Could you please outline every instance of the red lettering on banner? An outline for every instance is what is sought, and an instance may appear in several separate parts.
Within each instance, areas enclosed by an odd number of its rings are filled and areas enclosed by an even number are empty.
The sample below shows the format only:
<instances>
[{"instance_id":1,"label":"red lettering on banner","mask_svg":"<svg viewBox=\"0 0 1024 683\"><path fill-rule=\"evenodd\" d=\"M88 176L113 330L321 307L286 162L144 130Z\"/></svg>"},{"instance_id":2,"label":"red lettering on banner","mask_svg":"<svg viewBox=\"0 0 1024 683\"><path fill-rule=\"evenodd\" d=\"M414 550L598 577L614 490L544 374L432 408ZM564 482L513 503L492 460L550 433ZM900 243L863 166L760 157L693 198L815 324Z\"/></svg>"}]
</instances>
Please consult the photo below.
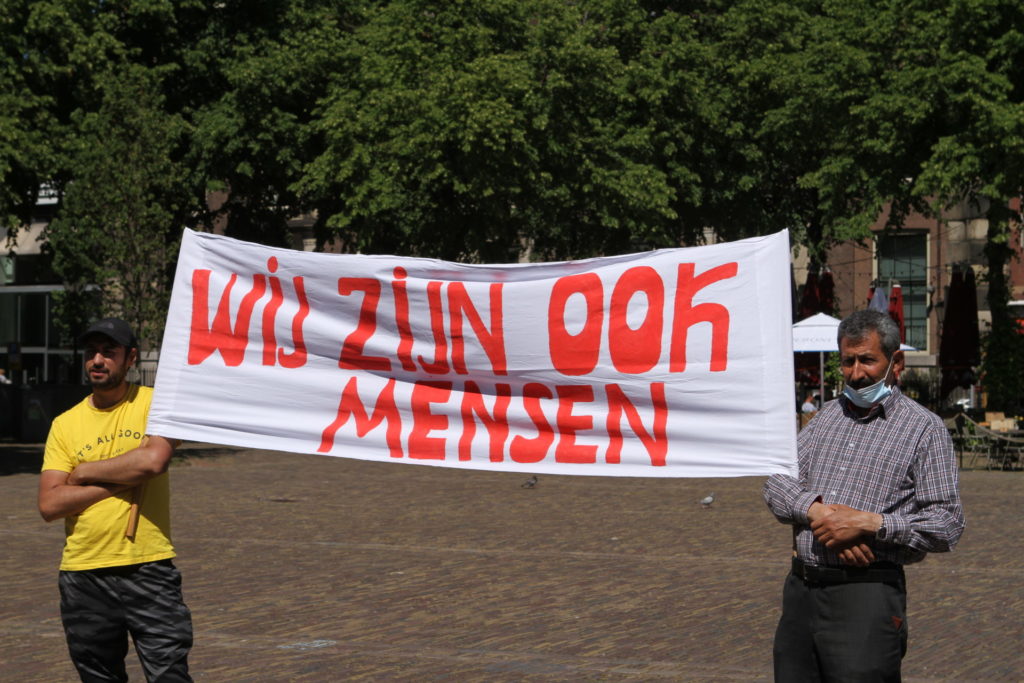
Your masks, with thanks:
<instances>
[{"instance_id":1,"label":"red lettering on banner","mask_svg":"<svg viewBox=\"0 0 1024 683\"><path fill-rule=\"evenodd\" d=\"M263 353L263 364L270 366L275 365L277 353L277 347L275 329L275 320L277 311L283 303L284 297L279 278L270 275L269 280L271 292L271 300L264 308L262 319ZM268 270L272 273L276 272L278 265L276 257L269 257L268 262Z\"/></svg>"},{"instance_id":2,"label":"red lettering on banner","mask_svg":"<svg viewBox=\"0 0 1024 683\"><path fill-rule=\"evenodd\" d=\"M599 277L592 272L559 278L553 286L549 302L548 321L549 354L555 369L562 374L573 376L585 375L594 370L598 363L603 325L603 286ZM570 297L577 293L582 294L586 302L586 319L582 330L574 335L569 333L565 325L565 306Z\"/></svg>"},{"instance_id":3,"label":"red lettering on banner","mask_svg":"<svg viewBox=\"0 0 1024 683\"><path fill-rule=\"evenodd\" d=\"M664 382L650 384L650 424L646 424L637 406L617 383L604 386L605 403L596 403L593 385L546 385L538 383L525 383L521 392L522 407L536 431L536 436L515 435L509 440L511 425L508 416L512 395L511 384L496 383L492 391L484 392L476 381L467 381L459 392L447 381L433 380L414 382L409 395L412 420L403 452L401 414L396 405L396 379L389 379L369 414L357 391L357 378L352 376L343 390L334 421L323 431L318 452L329 452L334 448L337 432L353 417L356 436L363 438L387 420L385 439L391 456L440 461L448 459L447 445L454 436L448 434L452 419L461 420L457 451L458 461L472 460L474 443L479 433L478 422L485 427L489 462L504 462L506 443L510 461L521 464L540 463L552 455L555 463L579 465L596 464L602 448L607 464L619 464L625 441L622 425L623 419L646 450L652 466L666 466L668 451L667 421L668 411ZM593 434L594 439L607 439L607 446L578 444L578 432L594 429L595 419L603 421L606 433ZM546 401L556 413L554 426L544 413ZM580 404L593 404L588 414L577 413ZM484 395L494 397L490 407L485 403ZM431 432L445 432L443 436L431 436Z\"/></svg>"},{"instance_id":4,"label":"red lettering on banner","mask_svg":"<svg viewBox=\"0 0 1024 683\"><path fill-rule=\"evenodd\" d=\"M443 414L431 413L430 403L444 403L448 401L452 390L451 382L433 381L419 381L414 384L411 397L413 418L413 424L408 441L409 458L445 460L445 437L429 437L430 431L445 430L448 426L448 417Z\"/></svg>"},{"instance_id":5,"label":"red lettering on banner","mask_svg":"<svg viewBox=\"0 0 1024 683\"><path fill-rule=\"evenodd\" d=\"M592 402L594 398L593 386L588 385L558 385L557 392L559 401L556 420L560 438L555 450L555 462L568 463L591 464L596 462L597 445L585 446L576 444L575 439L576 432L580 430L590 430L593 426L593 417L589 415L576 415L572 413L575 402Z\"/></svg>"},{"instance_id":6,"label":"red lettering on banner","mask_svg":"<svg viewBox=\"0 0 1024 683\"><path fill-rule=\"evenodd\" d=\"M417 368L412 357L412 351L414 339L412 334L409 317L409 306L407 290L407 283L403 281L407 276L407 271L401 267L396 267L393 272L395 279L392 283L392 289L395 301L395 317L400 339L397 354L404 370L414 372Z\"/></svg>"},{"instance_id":7,"label":"red lettering on banner","mask_svg":"<svg viewBox=\"0 0 1024 683\"><path fill-rule=\"evenodd\" d=\"M661 355L664 302L664 286L658 271L648 266L629 268L617 281L613 290L609 315L609 348L611 359L617 371L624 373L641 373L649 371L657 365ZM646 295L647 309L644 320L637 329L631 329L627 320L628 306L634 295L641 292Z\"/></svg>"},{"instance_id":8,"label":"red lettering on banner","mask_svg":"<svg viewBox=\"0 0 1024 683\"><path fill-rule=\"evenodd\" d=\"M265 277L261 274L253 274L253 286L241 301L233 329L231 324L230 293L239 275L232 273L222 294L212 324L209 319L209 296L211 269L194 269L192 279L192 290L193 296L189 346L187 358L188 365L199 365L215 351L219 351L226 366L231 367L241 365L248 344L250 320L256 303L263 295L266 289Z\"/></svg>"},{"instance_id":9,"label":"red lettering on banner","mask_svg":"<svg viewBox=\"0 0 1024 683\"><path fill-rule=\"evenodd\" d=\"M623 442L621 426L623 412L633 432L640 440L646 448L654 466L665 466L668 448L667 427L668 412L664 382L650 384L651 397L654 413L653 424L650 432L646 429L636 408L617 384L607 384L605 388L608 404L606 428L609 438L609 445L605 459L607 463L619 464Z\"/></svg>"},{"instance_id":10,"label":"red lettering on banner","mask_svg":"<svg viewBox=\"0 0 1024 683\"><path fill-rule=\"evenodd\" d=\"M422 355L418 359L424 371L431 374L446 374L449 370L447 358L447 339L445 334L441 290L443 283L432 281L427 284L428 307L430 314L430 321L435 347L435 358L433 362L427 362Z\"/></svg>"},{"instance_id":11,"label":"red lettering on banner","mask_svg":"<svg viewBox=\"0 0 1024 683\"><path fill-rule=\"evenodd\" d=\"M384 389L377 398L372 415L368 417L357 390L357 377L352 377L346 385L341 395L335 420L324 429L318 452L324 453L332 451L337 431L348 421L350 416L354 418L357 436L361 439L387 419L387 426L385 437L392 458L402 458L401 435L401 422L395 399L395 379L389 379Z\"/></svg>"},{"instance_id":12,"label":"red lettering on banner","mask_svg":"<svg viewBox=\"0 0 1024 683\"><path fill-rule=\"evenodd\" d=\"M462 435L459 441L459 460L471 460L471 444L476 432L476 423L474 415L482 421L487 431L489 439L489 457L491 462L501 462L504 458L504 446L510 431L507 416L511 393L511 385L499 383L495 385L495 398L493 415L487 412L479 387L475 382L466 381L461 405L462 425Z\"/></svg>"},{"instance_id":13,"label":"red lettering on banner","mask_svg":"<svg viewBox=\"0 0 1024 683\"><path fill-rule=\"evenodd\" d=\"M304 281L301 276L297 276L292 279L299 305L299 308L292 321L292 332L293 352L289 354L282 348L278 350L278 361L282 367L293 369L305 365L307 358L307 353L304 341L303 326L304 321L311 311L305 291Z\"/></svg>"},{"instance_id":14,"label":"red lettering on banner","mask_svg":"<svg viewBox=\"0 0 1024 683\"><path fill-rule=\"evenodd\" d=\"M386 371L392 370L390 360L383 357L363 355L363 348L376 329L376 313L381 291L380 282L373 278L339 278L338 289L340 295L347 296L356 291L363 291L364 295L361 306L358 325L354 331L347 336L342 348L339 363L340 368Z\"/></svg>"},{"instance_id":15,"label":"red lettering on banner","mask_svg":"<svg viewBox=\"0 0 1024 683\"><path fill-rule=\"evenodd\" d=\"M299 306L299 310L293 318L291 328L294 351L290 354L278 347L275 329L277 312L285 299L280 279L274 276L268 276L271 293L271 300L264 308L262 319L263 357L263 364L273 366L276 362L287 368L294 369L305 364L307 357L302 329L303 322L309 313L309 306L304 289L303 278L299 276L292 278ZM275 256L268 259L268 270L272 273L277 272L278 262Z\"/></svg>"},{"instance_id":16,"label":"red lettering on banner","mask_svg":"<svg viewBox=\"0 0 1024 683\"><path fill-rule=\"evenodd\" d=\"M541 406L541 399L551 399L554 395L548 387L539 383L526 383L522 391L524 408L537 430L538 436L531 438L515 435L510 445L510 457L514 462L523 463L534 463L539 462L545 458L550 447L554 440L554 430L545 416Z\"/></svg>"},{"instance_id":17,"label":"red lettering on banner","mask_svg":"<svg viewBox=\"0 0 1024 683\"><path fill-rule=\"evenodd\" d=\"M495 375L507 375L503 327L502 284L496 282L490 286L490 302L491 325L488 330L473 304L463 283L453 281L448 287L449 314L451 318L452 360L455 371L460 374L467 374L463 333L463 313L467 317L490 362Z\"/></svg>"},{"instance_id":18,"label":"red lettering on banner","mask_svg":"<svg viewBox=\"0 0 1024 683\"><path fill-rule=\"evenodd\" d=\"M689 327L704 322L711 323L712 329L710 371L714 372L726 370L728 358L728 339L730 320L729 311L725 306L715 303L704 303L694 306L693 301L694 295L700 290L716 282L736 276L739 264L732 262L713 268L695 276L695 263L679 263L670 356L670 372L685 372L687 361L686 350Z\"/></svg>"}]
</instances>

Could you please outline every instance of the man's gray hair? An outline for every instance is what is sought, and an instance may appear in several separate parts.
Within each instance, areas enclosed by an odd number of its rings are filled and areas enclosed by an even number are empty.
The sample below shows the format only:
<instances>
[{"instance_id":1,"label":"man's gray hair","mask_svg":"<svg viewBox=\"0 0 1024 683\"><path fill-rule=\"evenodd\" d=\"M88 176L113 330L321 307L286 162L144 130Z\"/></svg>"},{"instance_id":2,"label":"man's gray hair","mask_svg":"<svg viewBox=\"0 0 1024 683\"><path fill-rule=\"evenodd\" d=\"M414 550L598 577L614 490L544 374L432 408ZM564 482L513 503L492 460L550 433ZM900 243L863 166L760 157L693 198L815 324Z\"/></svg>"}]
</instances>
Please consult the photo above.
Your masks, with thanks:
<instances>
[{"instance_id":1,"label":"man's gray hair","mask_svg":"<svg viewBox=\"0 0 1024 683\"><path fill-rule=\"evenodd\" d=\"M844 338L854 342L864 341L871 332L877 332L880 338L883 352L887 359L891 359L895 351L899 350L901 342L899 328L895 321L888 314L872 309L854 312L843 320L838 327L837 342L840 346Z\"/></svg>"}]
</instances>

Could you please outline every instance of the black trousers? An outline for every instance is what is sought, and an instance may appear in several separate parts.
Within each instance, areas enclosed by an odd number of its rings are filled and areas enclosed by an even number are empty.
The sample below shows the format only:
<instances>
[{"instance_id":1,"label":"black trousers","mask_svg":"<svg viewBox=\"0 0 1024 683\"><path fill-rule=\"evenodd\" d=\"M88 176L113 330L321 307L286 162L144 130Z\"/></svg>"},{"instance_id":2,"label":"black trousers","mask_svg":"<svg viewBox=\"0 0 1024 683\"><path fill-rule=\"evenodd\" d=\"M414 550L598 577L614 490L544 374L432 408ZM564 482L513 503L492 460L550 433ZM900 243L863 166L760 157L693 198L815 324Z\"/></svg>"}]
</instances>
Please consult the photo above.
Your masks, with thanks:
<instances>
[{"instance_id":1,"label":"black trousers","mask_svg":"<svg viewBox=\"0 0 1024 683\"><path fill-rule=\"evenodd\" d=\"M907 647L906 592L904 583L861 582L834 584L807 583L792 573L786 578L783 594L783 612L776 632L773 652L775 680L781 683L795 682L901 681L901 661Z\"/></svg>"},{"instance_id":2,"label":"black trousers","mask_svg":"<svg viewBox=\"0 0 1024 683\"><path fill-rule=\"evenodd\" d=\"M128 649L128 634L132 637L147 680L174 683L191 681L186 660L192 644L191 614L182 599L180 574L169 559L144 564L84 571L60 571L61 614L70 655L82 681L128 681L124 662Z\"/></svg>"}]
</instances>

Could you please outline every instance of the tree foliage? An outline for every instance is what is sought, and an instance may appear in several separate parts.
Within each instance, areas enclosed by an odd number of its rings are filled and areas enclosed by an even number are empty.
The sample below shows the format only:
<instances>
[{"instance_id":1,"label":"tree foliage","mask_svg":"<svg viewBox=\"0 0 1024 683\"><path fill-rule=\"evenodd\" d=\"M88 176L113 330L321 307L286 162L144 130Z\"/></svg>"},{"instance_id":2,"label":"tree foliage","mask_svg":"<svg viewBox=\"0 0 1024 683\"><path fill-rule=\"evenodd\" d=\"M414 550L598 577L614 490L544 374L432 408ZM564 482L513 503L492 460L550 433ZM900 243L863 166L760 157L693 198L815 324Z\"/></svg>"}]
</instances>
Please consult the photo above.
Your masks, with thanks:
<instances>
[{"instance_id":1,"label":"tree foliage","mask_svg":"<svg viewBox=\"0 0 1024 683\"><path fill-rule=\"evenodd\" d=\"M131 64L157 73L164 112L183 118L186 138L173 156L190 170L181 197L194 224L208 225L214 218L205 205L209 189L226 190L229 232L248 239L283 244L289 216L316 209L323 238L340 234L347 248L483 259L516 257L526 244L542 256L578 256L697 241L706 227L730 238L789 228L818 255L834 242L864 237L885 202L895 201L894 222L933 198L950 202L977 195L1001 200L1020 191L1020 6L1007 0L887 3L869 0L635 2L631 1L485 0L329 3L322 0L189 2L34 2L5 0L5 59L0 75L7 115L0 126L0 169L5 175L3 207L8 223L40 180L65 184L73 175L77 112L95 112L103 101L100 79Z\"/></svg>"},{"instance_id":2,"label":"tree foliage","mask_svg":"<svg viewBox=\"0 0 1024 683\"><path fill-rule=\"evenodd\" d=\"M66 185L61 213L49 226L46 233L54 254L54 268L70 286L59 300L59 315L68 324L82 326L95 301L100 301L107 315L120 316L132 324L144 348L159 341L170 293L170 266L174 261L187 208L182 200L185 173L180 163L173 161L186 129L180 116L164 112L157 74L132 64L118 72L108 74L101 80L102 96L97 112L80 112L73 118L80 147L72 156L73 180Z\"/></svg>"},{"instance_id":3,"label":"tree foliage","mask_svg":"<svg viewBox=\"0 0 1024 683\"><path fill-rule=\"evenodd\" d=\"M249 240L278 245L288 244L287 220L311 208L312 199L295 191L292 186L302 177L305 164L315 155L318 136L313 133L315 107L333 80L345 77L340 55L346 37L358 19L359 3L350 3L348 8L329 2L255 2L236 0L217 4L207 26L187 53L186 68L197 77L194 92L202 93L188 112L194 127L188 161L200 173L197 202L204 203L207 190L225 191L227 202L202 218L207 225L219 215L226 218L230 235Z\"/></svg>"},{"instance_id":4,"label":"tree foliage","mask_svg":"<svg viewBox=\"0 0 1024 683\"><path fill-rule=\"evenodd\" d=\"M1008 257L1009 200L1020 195L1024 153L1022 94L1024 87L1024 6L1009 0L791 0L588 0L413 0L328 2L324 0L115 0L0 0L0 218L10 228L24 222L40 183L57 188L62 202L50 236L57 266L73 290L96 284L119 305L134 306L166 287L174 237L184 225L206 228L225 218L228 234L270 244L286 244L288 218L312 212L321 241L338 238L345 249L487 261L580 257L699 242L708 228L727 240L787 229L820 260L836 242L870 238L870 226L888 202L893 229L909 211L934 211L967 199L993 206L988 254L994 297ZM226 193L222 207L207 206L211 189ZM1005 302L991 301L994 315L1004 316ZM155 309L137 314L159 326ZM991 341L989 357L999 358L999 341Z\"/></svg>"},{"instance_id":5,"label":"tree foliage","mask_svg":"<svg viewBox=\"0 0 1024 683\"><path fill-rule=\"evenodd\" d=\"M371 13L346 44L342 57L343 78L333 82L320 106L314 126L324 145L296 187L319 201L324 226L357 248L486 260L515 259L525 244L546 257L582 256L691 241L703 227L690 213L700 192L693 161L705 120L700 92L704 83L704 49L695 38L692 20L675 14L653 19L633 2L566 3L556 0L533 2L468 0L454 3L406 2L385 4Z\"/></svg>"}]
</instances>

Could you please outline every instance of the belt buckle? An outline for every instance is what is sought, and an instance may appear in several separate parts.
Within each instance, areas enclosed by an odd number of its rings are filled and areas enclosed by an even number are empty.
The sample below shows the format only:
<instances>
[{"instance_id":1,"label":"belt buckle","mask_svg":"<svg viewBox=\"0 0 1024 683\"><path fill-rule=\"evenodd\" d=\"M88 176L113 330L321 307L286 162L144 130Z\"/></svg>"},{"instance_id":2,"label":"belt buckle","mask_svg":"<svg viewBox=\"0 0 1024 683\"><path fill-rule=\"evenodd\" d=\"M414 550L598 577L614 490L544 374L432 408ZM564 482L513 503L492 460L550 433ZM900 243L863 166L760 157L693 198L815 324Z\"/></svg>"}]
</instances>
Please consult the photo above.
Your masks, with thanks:
<instances>
[{"instance_id":1,"label":"belt buckle","mask_svg":"<svg viewBox=\"0 0 1024 683\"><path fill-rule=\"evenodd\" d=\"M797 558L794 558L794 564L795 574L803 581L807 583L817 582L812 577L812 567L808 564Z\"/></svg>"}]
</instances>

